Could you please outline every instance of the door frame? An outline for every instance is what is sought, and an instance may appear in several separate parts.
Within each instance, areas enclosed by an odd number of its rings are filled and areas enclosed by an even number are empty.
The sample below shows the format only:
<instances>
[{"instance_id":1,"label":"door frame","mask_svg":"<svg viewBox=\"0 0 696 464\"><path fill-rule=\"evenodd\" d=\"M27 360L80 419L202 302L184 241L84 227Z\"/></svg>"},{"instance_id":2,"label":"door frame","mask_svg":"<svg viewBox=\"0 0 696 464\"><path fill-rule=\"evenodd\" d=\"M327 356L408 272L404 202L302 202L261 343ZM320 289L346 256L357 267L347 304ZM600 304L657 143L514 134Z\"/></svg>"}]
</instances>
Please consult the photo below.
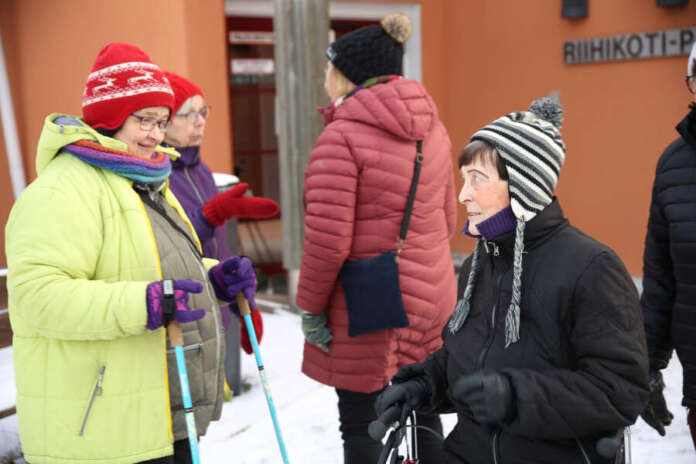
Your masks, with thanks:
<instances>
[{"instance_id":1,"label":"door frame","mask_svg":"<svg viewBox=\"0 0 696 464\"><path fill-rule=\"evenodd\" d=\"M422 77L421 42L421 5L417 3L394 3L372 2L368 3L341 1L329 1L329 15L331 19L348 19L379 20L390 13L402 12L408 16L412 23L412 36L406 43L403 65L404 77L420 81ZM274 13L274 2L270 0L225 0L225 15L231 16L268 17L272 18Z\"/></svg>"}]
</instances>

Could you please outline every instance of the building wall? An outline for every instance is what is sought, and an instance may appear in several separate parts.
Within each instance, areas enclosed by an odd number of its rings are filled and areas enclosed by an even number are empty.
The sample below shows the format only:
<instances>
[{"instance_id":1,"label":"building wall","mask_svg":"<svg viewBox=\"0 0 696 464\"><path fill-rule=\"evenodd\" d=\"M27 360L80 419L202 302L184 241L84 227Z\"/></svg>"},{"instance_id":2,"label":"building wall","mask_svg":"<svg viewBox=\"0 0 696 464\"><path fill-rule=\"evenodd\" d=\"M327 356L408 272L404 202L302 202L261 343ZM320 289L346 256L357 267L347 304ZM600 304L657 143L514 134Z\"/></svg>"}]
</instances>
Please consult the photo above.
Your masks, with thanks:
<instances>
[{"instance_id":1,"label":"building wall","mask_svg":"<svg viewBox=\"0 0 696 464\"><path fill-rule=\"evenodd\" d=\"M20 141L28 182L36 177L34 163L35 149L45 116L53 111L81 115L81 97L86 78L100 49L106 44L113 41L133 43L143 49L159 67L187 76L200 86L213 109L201 155L215 171L230 172L232 167L228 85L227 43L223 0L163 0L106 2L86 0L69 0L65 2L42 0L2 0L0 11L0 27L9 73ZM0 219L4 226L13 198L10 190L6 190L7 166L4 141L0 147ZM5 265L4 251L0 256L0 267ZM4 227L0 239L4 250Z\"/></svg>"}]
</instances>

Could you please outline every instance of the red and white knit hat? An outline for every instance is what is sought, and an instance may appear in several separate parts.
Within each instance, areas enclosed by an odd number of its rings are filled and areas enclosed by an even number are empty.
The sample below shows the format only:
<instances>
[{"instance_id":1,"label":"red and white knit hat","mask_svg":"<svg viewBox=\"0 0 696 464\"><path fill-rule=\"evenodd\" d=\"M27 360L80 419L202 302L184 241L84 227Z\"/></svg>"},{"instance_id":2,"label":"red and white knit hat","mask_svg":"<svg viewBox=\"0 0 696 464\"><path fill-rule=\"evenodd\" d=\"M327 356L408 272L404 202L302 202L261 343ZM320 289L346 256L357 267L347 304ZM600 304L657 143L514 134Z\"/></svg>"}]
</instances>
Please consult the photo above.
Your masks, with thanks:
<instances>
[{"instance_id":1,"label":"red and white knit hat","mask_svg":"<svg viewBox=\"0 0 696 464\"><path fill-rule=\"evenodd\" d=\"M183 104L190 98L197 95L204 96L200 88L195 84L182 76L168 71L163 71L168 80L174 93L175 102L174 105L175 111L178 112Z\"/></svg>"},{"instance_id":2,"label":"red and white knit hat","mask_svg":"<svg viewBox=\"0 0 696 464\"><path fill-rule=\"evenodd\" d=\"M99 52L91 72L88 76L82 98L83 115L85 122L94 128L116 129L121 126L129 115L143 108L157 106L164 106L170 108L170 119L174 111L174 94L168 80L160 68L151 61L147 54L134 45L123 43L109 43Z\"/></svg>"}]
</instances>

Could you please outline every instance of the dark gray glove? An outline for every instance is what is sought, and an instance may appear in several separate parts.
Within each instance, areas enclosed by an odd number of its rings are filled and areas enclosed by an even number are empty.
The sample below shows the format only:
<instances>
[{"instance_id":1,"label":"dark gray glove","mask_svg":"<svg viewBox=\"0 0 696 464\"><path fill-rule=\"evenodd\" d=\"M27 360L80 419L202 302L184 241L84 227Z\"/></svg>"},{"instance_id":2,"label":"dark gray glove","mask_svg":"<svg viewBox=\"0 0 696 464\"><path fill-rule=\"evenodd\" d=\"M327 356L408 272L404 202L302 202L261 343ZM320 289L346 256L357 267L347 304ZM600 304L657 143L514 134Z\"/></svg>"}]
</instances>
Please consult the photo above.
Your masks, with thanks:
<instances>
[{"instance_id":1,"label":"dark gray glove","mask_svg":"<svg viewBox=\"0 0 696 464\"><path fill-rule=\"evenodd\" d=\"M477 372L477 373L461 377L456 383L453 392L454 398L468 404L476 420L482 424L499 425L512 419L516 413L516 409L514 405L511 385L507 377L496 373Z\"/></svg>"},{"instance_id":2,"label":"dark gray glove","mask_svg":"<svg viewBox=\"0 0 696 464\"><path fill-rule=\"evenodd\" d=\"M408 365L399 370L392 380L392 385L388 386L378 397L375 403L375 409L378 416L394 405L402 404L413 410L427 404L432 392L430 384L426 378L426 373L423 364L419 363Z\"/></svg>"},{"instance_id":3,"label":"dark gray glove","mask_svg":"<svg viewBox=\"0 0 696 464\"><path fill-rule=\"evenodd\" d=\"M667 408L663 392L665 385L660 371L654 371L650 373L649 387L650 389L649 402L640 415L645 422L656 430L662 436L666 436L665 427L671 424L674 416Z\"/></svg>"}]
</instances>

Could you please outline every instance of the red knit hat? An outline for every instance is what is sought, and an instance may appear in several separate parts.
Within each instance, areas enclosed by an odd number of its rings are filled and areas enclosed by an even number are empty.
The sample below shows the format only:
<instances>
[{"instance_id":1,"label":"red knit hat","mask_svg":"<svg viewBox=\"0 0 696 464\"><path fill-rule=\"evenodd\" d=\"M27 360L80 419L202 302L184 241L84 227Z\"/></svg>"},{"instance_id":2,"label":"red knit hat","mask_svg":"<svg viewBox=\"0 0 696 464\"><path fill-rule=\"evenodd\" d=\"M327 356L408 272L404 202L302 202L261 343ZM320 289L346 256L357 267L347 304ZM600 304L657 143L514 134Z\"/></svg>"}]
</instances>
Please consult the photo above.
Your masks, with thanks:
<instances>
[{"instance_id":1,"label":"red knit hat","mask_svg":"<svg viewBox=\"0 0 696 464\"><path fill-rule=\"evenodd\" d=\"M121 126L129 115L143 108L158 106L164 106L170 108L170 119L174 111L174 96L170 85L160 68L151 61L147 54L134 45L123 43L109 43L99 52L91 72L88 76L82 98L83 117L86 123L94 128L116 129Z\"/></svg>"},{"instance_id":2,"label":"red knit hat","mask_svg":"<svg viewBox=\"0 0 696 464\"><path fill-rule=\"evenodd\" d=\"M200 88L194 84L194 83L183 77L174 73L168 71L164 71L165 76L167 77L174 92L174 97L175 101L174 104L175 112L179 110L184 103L190 98L196 95L204 96Z\"/></svg>"}]
</instances>

